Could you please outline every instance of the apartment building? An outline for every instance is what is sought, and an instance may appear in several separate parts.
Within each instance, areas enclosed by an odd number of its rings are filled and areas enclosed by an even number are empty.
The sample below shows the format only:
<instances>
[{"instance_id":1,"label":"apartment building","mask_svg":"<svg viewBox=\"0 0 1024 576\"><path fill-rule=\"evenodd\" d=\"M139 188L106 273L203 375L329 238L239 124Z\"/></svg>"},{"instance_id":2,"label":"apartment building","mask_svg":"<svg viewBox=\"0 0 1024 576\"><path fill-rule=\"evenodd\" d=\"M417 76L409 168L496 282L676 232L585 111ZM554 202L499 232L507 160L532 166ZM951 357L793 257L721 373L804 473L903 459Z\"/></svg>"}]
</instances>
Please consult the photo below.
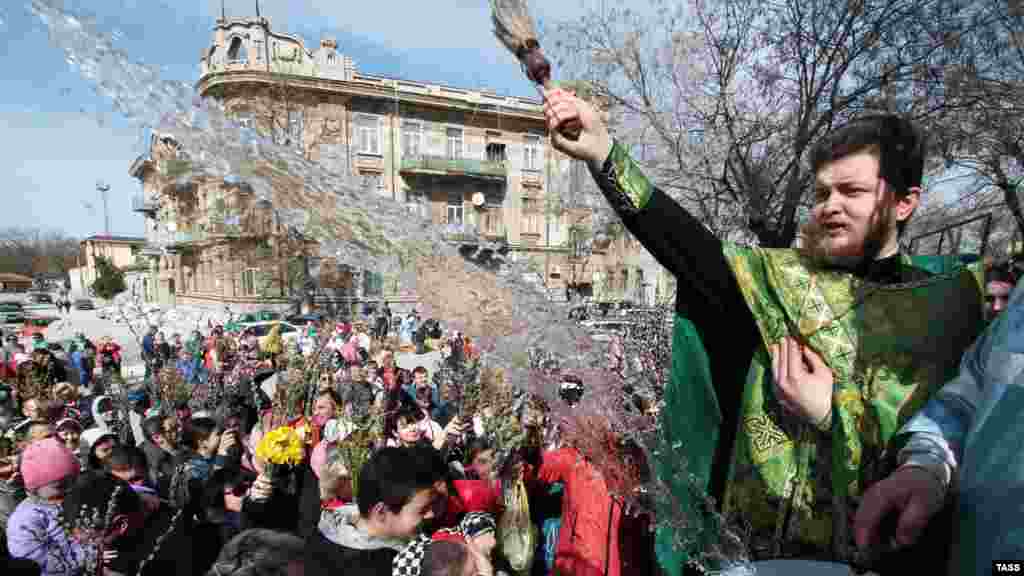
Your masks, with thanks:
<instances>
[{"instance_id":1,"label":"apartment building","mask_svg":"<svg viewBox=\"0 0 1024 576\"><path fill-rule=\"evenodd\" d=\"M603 249L588 251L586 266L571 251L570 227L586 221L586 216L549 210L551 189L574 163L549 147L540 100L500 95L485 89L468 89L360 73L351 58L338 52L336 41L327 37L311 49L297 36L272 30L267 18L221 18L214 26L212 44L201 51L198 94L219 100L240 124L253 128L345 178L364 192L417 206L455 243L473 242L478 234L499 243L512 259L527 259L537 278L555 299L573 295L592 295L596 271L603 270ZM159 265L155 301L259 302L256 277L283 280L287 263L274 259L287 254L277 248L282 230L272 222L272 209L256 206L244 182L196 182L183 188L172 176L178 145L154 136L151 152L134 163L131 172L143 182L143 196L136 200L136 209L147 215L148 252ZM414 302L416 296L404 290L396 277L383 277L375 271L341 268L332 257L310 244L307 255L318 286L317 303Z\"/></svg>"}]
</instances>

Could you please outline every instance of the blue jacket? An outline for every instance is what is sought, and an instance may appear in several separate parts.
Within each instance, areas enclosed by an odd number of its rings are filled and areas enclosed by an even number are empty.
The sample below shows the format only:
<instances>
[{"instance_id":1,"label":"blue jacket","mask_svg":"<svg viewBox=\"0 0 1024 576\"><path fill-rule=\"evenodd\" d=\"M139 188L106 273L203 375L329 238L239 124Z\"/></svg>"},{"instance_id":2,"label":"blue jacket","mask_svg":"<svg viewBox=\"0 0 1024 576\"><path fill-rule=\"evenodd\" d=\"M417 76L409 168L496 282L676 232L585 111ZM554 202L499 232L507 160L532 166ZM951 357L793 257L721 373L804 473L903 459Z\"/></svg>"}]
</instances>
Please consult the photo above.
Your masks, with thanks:
<instances>
[{"instance_id":1,"label":"blue jacket","mask_svg":"<svg viewBox=\"0 0 1024 576\"><path fill-rule=\"evenodd\" d=\"M92 365L88 360L84 350L79 349L72 353L72 364L79 374L79 384L82 386L89 386L92 382L93 378Z\"/></svg>"},{"instance_id":2,"label":"blue jacket","mask_svg":"<svg viewBox=\"0 0 1024 576\"><path fill-rule=\"evenodd\" d=\"M142 350L144 354L148 357L152 357L155 353L155 339L154 335L150 334L146 334L142 340Z\"/></svg>"},{"instance_id":3,"label":"blue jacket","mask_svg":"<svg viewBox=\"0 0 1024 576\"><path fill-rule=\"evenodd\" d=\"M958 376L946 384L900 432L911 435L899 455L900 461L929 468L948 480L955 477L959 496L959 534L954 534L950 574L984 574L990 572L993 560L1024 559L1024 409L1024 285L1023 281L1013 291L1007 308L964 354Z\"/></svg>"}]
</instances>

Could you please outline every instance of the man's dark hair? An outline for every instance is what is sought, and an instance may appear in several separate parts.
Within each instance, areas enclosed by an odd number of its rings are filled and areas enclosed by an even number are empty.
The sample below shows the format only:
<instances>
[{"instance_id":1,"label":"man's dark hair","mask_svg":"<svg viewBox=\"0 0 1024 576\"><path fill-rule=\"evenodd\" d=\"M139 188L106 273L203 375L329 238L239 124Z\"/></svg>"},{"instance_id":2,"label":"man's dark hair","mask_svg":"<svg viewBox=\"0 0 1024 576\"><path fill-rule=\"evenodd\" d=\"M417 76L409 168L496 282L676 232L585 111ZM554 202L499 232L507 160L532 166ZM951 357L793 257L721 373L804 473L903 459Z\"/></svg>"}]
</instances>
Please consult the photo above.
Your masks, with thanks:
<instances>
[{"instance_id":1,"label":"man's dark hair","mask_svg":"<svg viewBox=\"0 0 1024 576\"><path fill-rule=\"evenodd\" d=\"M422 366L417 366L412 372L414 376L417 374L421 373L425 375L427 375L428 371L426 367Z\"/></svg>"},{"instance_id":2,"label":"man's dark hair","mask_svg":"<svg viewBox=\"0 0 1024 576\"><path fill-rule=\"evenodd\" d=\"M463 543L445 540L433 541L426 545L421 563L420 575L425 576L459 576L465 572L467 562L471 560L467 546Z\"/></svg>"},{"instance_id":3,"label":"man's dark hair","mask_svg":"<svg viewBox=\"0 0 1024 576\"><path fill-rule=\"evenodd\" d=\"M237 535L224 545L213 568L206 574L210 576L249 576L287 573L289 564L304 561L304 541L294 535L265 529L249 529Z\"/></svg>"},{"instance_id":4,"label":"man's dark hair","mask_svg":"<svg viewBox=\"0 0 1024 576\"><path fill-rule=\"evenodd\" d=\"M926 153L926 139L923 133L910 121L897 114L867 116L853 120L819 140L811 151L811 168L814 173L820 171L824 165L859 152L867 152L877 156L879 163L879 176L885 180L889 189L898 197L904 196L911 187L921 187ZM899 228L901 233L906 221L902 221Z\"/></svg>"},{"instance_id":5,"label":"man's dark hair","mask_svg":"<svg viewBox=\"0 0 1024 576\"><path fill-rule=\"evenodd\" d=\"M108 465L110 469L136 469L147 470L147 459L144 452L136 446L131 446L120 444L116 444L112 450Z\"/></svg>"},{"instance_id":6,"label":"man's dark hair","mask_svg":"<svg viewBox=\"0 0 1024 576\"><path fill-rule=\"evenodd\" d=\"M895 193L902 194L912 187L920 187L922 180L926 145L924 136L913 123L897 115L876 115L855 119L821 139L815 146L811 155L813 172L817 172L826 164L853 154L866 151L876 154L879 158L880 174Z\"/></svg>"},{"instance_id":7,"label":"man's dark hair","mask_svg":"<svg viewBox=\"0 0 1024 576\"><path fill-rule=\"evenodd\" d=\"M426 483L433 484L440 481L447 481L449 468L443 454L428 443L421 443L409 448L412 452L417 461L416 470L422 475L421 482Z\"/></svg>"},{"instance_id":8,"label":"man's dark hair","mask_svg":"<svg viewBox=\"0 0 1024 576\"><path fill-rule=\"evenodd\" d=\"M361 468L358 483L357 503L360 514L365 518L378 503L382 503L391 511L397 514L419 491L432 488L435 481L430 469L431 465L423 460L413 448L398 448L386 447L377 451Z\"/></svg>"},{"instance_id":9,"label":"man's dark hair","mask_svg":"<svg viewBox=\"0 0 1024 576\"><path fill-rule=\"evenodd\" d=\"M142 512L141 500L128 483L103 472L89 472L80 476L69 492L62 505L64 517L68 525L75 527L79 518L90 523L94 521L93 515L96 514L96 520L102 523L107 516L107 512L113 499L113 515ZM93 526L97 528L111 528L106 526Z\"/></svg>"}]
</instances>

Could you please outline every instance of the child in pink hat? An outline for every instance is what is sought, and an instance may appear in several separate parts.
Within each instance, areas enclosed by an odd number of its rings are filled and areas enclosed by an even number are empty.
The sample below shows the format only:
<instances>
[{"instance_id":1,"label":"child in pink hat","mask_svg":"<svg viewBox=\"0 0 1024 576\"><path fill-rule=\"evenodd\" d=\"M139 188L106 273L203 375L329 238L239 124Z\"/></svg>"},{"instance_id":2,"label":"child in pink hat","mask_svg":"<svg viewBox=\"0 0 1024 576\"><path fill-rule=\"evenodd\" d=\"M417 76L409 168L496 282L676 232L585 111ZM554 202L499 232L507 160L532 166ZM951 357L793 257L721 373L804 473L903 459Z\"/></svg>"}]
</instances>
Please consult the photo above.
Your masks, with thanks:
<instances>
[{"instance_id":1,"label":"child in pink hat","mask_svg":"<svg viewBox=\"0 0 1024 576\"><path fill-rule=\"evenodd\" d=\"M28 497L19 504L9 518L6 531L10 557L30 559L41 567L41 574L48 576L70 576L78 573L84 560L81 547L67 537L59 522L59 515L65 495L79 474L80 467L75 455L56 437L32 442L23 451L20 469Z\"/></svg>"}]
</instances>

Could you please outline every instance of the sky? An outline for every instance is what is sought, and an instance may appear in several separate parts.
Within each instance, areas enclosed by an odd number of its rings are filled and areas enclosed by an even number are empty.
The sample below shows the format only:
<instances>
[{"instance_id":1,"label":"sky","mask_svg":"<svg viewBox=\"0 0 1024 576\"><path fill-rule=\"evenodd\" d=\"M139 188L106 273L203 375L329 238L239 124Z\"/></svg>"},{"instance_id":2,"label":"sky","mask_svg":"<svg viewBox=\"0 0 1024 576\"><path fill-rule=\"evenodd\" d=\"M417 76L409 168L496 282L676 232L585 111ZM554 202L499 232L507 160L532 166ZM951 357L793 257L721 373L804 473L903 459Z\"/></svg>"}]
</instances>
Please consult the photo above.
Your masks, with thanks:
<instances>
[{"instance_id":1,"label":"sky","mask_svg":"<svg viewBox=\"0 0 1024 576\"><path fill-rule=\"evenodd\" d=\"M0 228L15 226L58 230L77 238L105 232L103 203L96 187L100 180L109 186L108 207L111 234L143 236L143 217L130 210L131 197L140 193L140 183L128 175L129 164L144 150L139 130L114 112L110 102L95 95L89 85L70 69L61 52L52 46L44 25L24 8L29 0L0 0L0 126L5 134L0 140ZM309 47L317 46L322 35L337 38L340 52L353 57L360 72L473 88L486 87L506 95L535 96L537 92L525 78L516 62L493 38L487 0L375 0L369 3L338 0L259 0L260 13L270 19L272 29L301 35ZM221 12L221 0L46 0L81 14L94 16L102 29L112 34L115 47L127 50L137 60L161 67L162 78L194 82L198 79L200 51L211 43L213 22ZM580 5L578 0L561 0L557 2L531 2L535 17L543 23L571 18ZM227 16L255 16L256 0L223 0Z\"/></svg>"}]
</instances>

